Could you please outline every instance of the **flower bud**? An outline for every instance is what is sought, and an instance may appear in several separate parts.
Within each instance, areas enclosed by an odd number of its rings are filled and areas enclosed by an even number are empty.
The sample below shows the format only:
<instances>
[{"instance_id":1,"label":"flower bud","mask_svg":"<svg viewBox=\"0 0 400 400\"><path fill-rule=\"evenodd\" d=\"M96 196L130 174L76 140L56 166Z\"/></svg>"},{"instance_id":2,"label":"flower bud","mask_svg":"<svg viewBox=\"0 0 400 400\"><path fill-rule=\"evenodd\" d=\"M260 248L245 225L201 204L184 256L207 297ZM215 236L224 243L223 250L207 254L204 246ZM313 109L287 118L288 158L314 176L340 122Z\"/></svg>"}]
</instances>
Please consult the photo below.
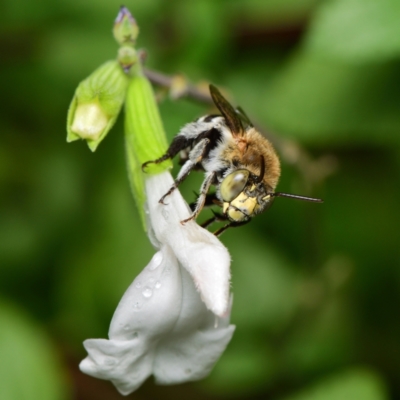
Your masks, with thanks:
<instances>
[{"instance_id":1,"label":"flower bud","mask_svg":"<svg viewBox=\"0 0 400 400\"><path fill-rule=\"evenodd\" d=\"M67 125L67 142L71 142L75 140L82 139L86 140L90 149L94 151L115 123L122 106L125 98L128 80L121 67L117 61L108 61L93 72L90 76L80 83L76 91L68 112Z\"/></svg>"},{"instance_id":2,"label":"flower bud","mask_svg":"<svg viewBox=\"0 0 400 400\"><path fill-rule=\"evenodd\" d=\"M114 37L120 45L129 45L133 46L135 44L139 31L138 25L130 12L126 7L122 6L116 19L114 24L113 31Z\"/></svg>"},{"instance_id":3,"label":"flower bud","mask_svg":"<svg viewBox=\"0 0 400 400\"><path fill-rule=\"evenodd\" d=\"M126 73L129 72L130 68L138 61L138 55L136 51L133 47L127 46L121 46L118 51L118 56L117 58L119 63L123 69Z\"/></svg>"}]
</instances>

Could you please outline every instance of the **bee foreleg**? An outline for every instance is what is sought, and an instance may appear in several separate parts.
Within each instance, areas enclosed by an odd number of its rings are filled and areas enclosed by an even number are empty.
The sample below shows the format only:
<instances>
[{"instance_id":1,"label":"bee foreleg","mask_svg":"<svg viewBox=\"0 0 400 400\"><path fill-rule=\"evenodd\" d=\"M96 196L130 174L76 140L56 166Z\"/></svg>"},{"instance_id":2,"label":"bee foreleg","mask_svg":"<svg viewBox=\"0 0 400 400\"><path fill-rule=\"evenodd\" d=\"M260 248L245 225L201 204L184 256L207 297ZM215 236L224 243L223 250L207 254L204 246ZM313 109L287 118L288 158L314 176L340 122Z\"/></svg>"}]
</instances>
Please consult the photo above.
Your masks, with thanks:
<instances>
[{"instance_id":1,"label":"bee foreleg","mask_svg":"<svg viewBox=\"0 0 400 400\"><path fill-rule=\"evenodd\" d=\"M179 135L177 135L173 140L167 151L164 155L157 159L148 161L142 164L142 170L144 171L147 165L152 164L150 163L158 164L166 160L174 157L175 155L188 146L188 140L185 136Z\"/></svg>"},{"instance_id":2,"label":"bee foreleg","mask_svg":"<svg viewBox=\"0 0 400 400\"><path fill-rule=\"evenodd\" d=\"M213 217L207 220L201 224L201 227L206 228L215 222L227 221L227 217L222 214L218 213L217 213L212 210L212 211L214 215Z\"/></svg>"},{"instance_id":3,"label":"bee foreleg","mask_svg":"<svg viewBox=\"0 0 400 400\"><path fill-rule=\"evenodd\" d=\"M170 189L160 198L159 203L161 204L165 204L164 199L168 196L184 181L191 171L195 166L195 165L191 160L187 160L180 170L178 175Z\"/></svg>"},{"instance_id":4,"label":"bee foreleg","mask_svg":"<svg viewBox=\"0 0 400 400\"><path fill-rule=\"evenodd\" d=\"M205 202L203 208L207 207L211 207L216 205L220 207L222 207L222 202L217 198L215 193L211 193L206 195ZM192 203L189 204L190 209L191 207L192 212L195 210L197 202L197 198L200 196L196 193L194 193L196 196L196 201Z\"/></svg>"},{"instance_id":5,"label":"bee foreleg","mask_svg":"<svg viewBox=\"0 0 400 400\"><path fill-rule=\"evenodd\" d=\"M223 233L229 228L233 227L237 227L242 226L250 222L250 220L246 220L248 221L236 222L231 222L224 226L220 228L215 232L214 231L214 235L218 237L219 236Z\"/></svg>"},{"instance_id":6,"label":"bee foreleg","mask_svg":"<svg viewBox=\"0 0 400 400\"><path fill-rule=\"evenodd\" d=\"M174 183L165 195L163 195L159 201L159 203L164 204L164 199L169 195L184 181L191 171L202 159L204 155L206 148L207 144L209 143L209 139L205 138L200 141L189 153L189 158L182 167Z\"/></svg>"},{"instance_id":7,"label":"bee foreleg","mask_svg":"<svg viewBox=\"0 0 400 400\"><path fill-rule=\"evenodd\" d=\"M195 164L197 164L201 162L204 156L206 149L206 148L210 141L208 138L203 138L200 142L196 144L190 152L189 155L189 160L193 162Z\"/></svg>"},{"instance_id":8,"label":"bee foreleg","mask_svg":"<svg viewBox=\"0 0 400 400\"><path fill-rule=\"evenodd\" d=\"M189 221L197 218L197 217L203 208L206 200L207 194L216 174L216 172L208 172L203 182L201 187L199 196L197 200L196 206L191 216L185 220L181 221L181 224L184 224Z\"/></svg>"}]
</instances>

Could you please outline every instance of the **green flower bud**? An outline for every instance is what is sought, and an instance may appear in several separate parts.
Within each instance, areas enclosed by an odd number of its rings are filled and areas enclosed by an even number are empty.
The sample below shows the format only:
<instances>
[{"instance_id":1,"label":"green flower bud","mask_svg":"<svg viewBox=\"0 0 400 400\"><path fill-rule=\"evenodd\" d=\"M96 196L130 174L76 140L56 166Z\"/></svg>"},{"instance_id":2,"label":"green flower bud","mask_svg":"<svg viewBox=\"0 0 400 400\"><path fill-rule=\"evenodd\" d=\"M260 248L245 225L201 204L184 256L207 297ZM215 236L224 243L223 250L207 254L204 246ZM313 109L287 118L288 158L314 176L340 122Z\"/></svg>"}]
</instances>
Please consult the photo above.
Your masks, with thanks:
<instances>
[{"instance_id":1,"label":"green flower bud","mask_svg":"<svg viewBox=\"0 0 400 400\"><path fill-rule=\"evenodd\" d=\"M118 52L118 56L117 58L119 63L125 72L129 72L130 68L138 61L138 55L136 51L133 47L127 46L123 46L119 48Z\"/></svg>"},{"instance_id":2,"label":"green flower bud","mask_svg":"<svg viewBox=\"0 0 400 400\"><path fill-rule=\"evenodd\" d=\"M114 37L119 45L129 45L133 46L135 44L139 31L138 25L132 15L126 7L122 6L116 19L114 24L113 31Z\"/></svg>"},{"instance_id":3,"label":"green flower bud","mask_svg":"<svg viewBox=\"0 0 400 400\"><path fill-rule=\"evenodd\" d=\"M145 217L144 210L145 200L144 179L147 174L156 174L171 168L172 164L171 160L167 160L159 164L149 164L146 168L146 173L143 172L141 167L143 163L150 160L154 160L165 154L168 145L151 84L139 70L133 76L129 84L125 106L125 134L128 164L128 172L130 179L132 189L144 227L145 225Z\"/></svg>"},{"instance_id":4,"label":"green flower bud","mask_svg":"<svg viewBox=\"0 0 400 400\"><path fill-rule=\"evenodd\" d=\"M67 125L67 142L71 142L75 140L82 139L86 140L90 149L94 151L115 123L125 98L128 81L128 78L117 61L108 61L93 72L90 76L80 83L76 91L68 112Z\"/></svg>"}]
</instances>

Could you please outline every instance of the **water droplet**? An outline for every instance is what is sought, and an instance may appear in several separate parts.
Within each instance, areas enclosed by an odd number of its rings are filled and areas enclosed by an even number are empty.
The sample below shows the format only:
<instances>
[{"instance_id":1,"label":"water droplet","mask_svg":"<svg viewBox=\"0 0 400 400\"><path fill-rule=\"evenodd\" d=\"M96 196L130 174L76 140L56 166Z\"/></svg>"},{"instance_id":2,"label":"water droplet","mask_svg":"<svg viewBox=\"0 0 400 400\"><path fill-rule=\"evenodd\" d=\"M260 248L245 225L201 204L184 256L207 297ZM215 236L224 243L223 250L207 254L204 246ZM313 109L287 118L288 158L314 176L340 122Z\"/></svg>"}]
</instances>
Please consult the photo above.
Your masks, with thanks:
<instances>
[{"instance_id":1,"label":"water droplet","mask_svg":"<svg viewBox=\"0 0 400 400\"><path fill-rule=\"evenodd\" d=\"M161 252L157 252L153 257L149 267L150 270L154 270L162 263L163 257Z\"/></svg>"},{"instance_id":2,"label":"water droplet","mask_svg":"<svg viewBox=\"0 0 400 400\"><path fill-rule=\"evenodd\" d=\"M133 332L133 336L132 334L133 338L138 338L138 332Z\"/></svg>"},{"instance_id":3,"label":"water droplet","mask_svg":"<svg viewBox=\"0 0 400 400\"><path fill-rule=\"evenodd\" d=\"M168 210L164 207L161 212L162 215L166 221L169 219L169 214Z\"/></svg>"},{"instance_id":4,"label":"water droplet","mask_svg":"<svg viewBox=\"0 0 400 400\"><path fill-rule=\"evenodd\" d=\"M125 325L123 329L126 331L127 331L131 328L130 327L129 325Z\"/></svg>"},{"instance_id":5,"label":"water droplet","mask_svg":"<svg viewBox=\"0 0 400 400\"><path fill-rule=\"evenodd\" d=\"M154 282L155 279L152 277L149 279L149 283L150 281L151 283Z\"/></svg>"},{"instance_id":6,"label":"water droplet","mask_svg":"<svg viewBox=\"0 0 400 400\"><path fill-rule=\"evenodd\" d=\"M151 297L153 292L151 288L147 287L142 291L143 296L147 298Z\"/></svg>"},{"instance_id":7,"label":"water droplet","mask_svg":"<svg viewBox=\"0 0 400 400\"><path fill-rule=\"evenodd\" d=\"M161 282L157 281L155 284L155 288L158 289L161 287Z\"/></svg>"},{"instance_id":8,"label":"water droplet","mask_svg":"<svg viewBox=\"0 0 400 400\"><path fill-rule=\"evenodd\" d=\"M139 302L135 302L133 307L136 309L140 309L141 307L141 303Z\"/></svg>"},{"instance_id":9,"label":"water droplet","mask_svg":"<svg viewBox=\"0 0 400 400\"><path fill-rule=\"evenodd\" d=\"M142 285L140 281L139 281L135 283L135 287L138 288L140 288Z\"/></svg>"}]
</instances>

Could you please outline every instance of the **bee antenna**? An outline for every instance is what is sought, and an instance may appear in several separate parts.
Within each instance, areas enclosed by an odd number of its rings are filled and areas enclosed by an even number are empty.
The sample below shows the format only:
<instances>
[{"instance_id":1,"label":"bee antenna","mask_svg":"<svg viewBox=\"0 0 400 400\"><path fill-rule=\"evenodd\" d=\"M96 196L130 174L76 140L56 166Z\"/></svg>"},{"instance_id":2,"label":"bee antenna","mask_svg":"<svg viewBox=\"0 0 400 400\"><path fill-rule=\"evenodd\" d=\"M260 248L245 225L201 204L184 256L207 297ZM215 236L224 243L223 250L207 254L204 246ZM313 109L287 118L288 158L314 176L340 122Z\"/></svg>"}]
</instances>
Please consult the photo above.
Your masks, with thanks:
<instances>
[{"instance_id":1,"label":"bee antenna","mask_svg":"<svg viewBox=\"0 0 400 400\"><path fill-rule=\"evenodd\" d=\"M260 159L260 171L259 175L256 179L256 183L260 183L262 181L265 174L265 161L263 156L261 154Z\"/></svg>"},{"instance_id":2,"label":"bee antenna","mask_svg":"<svg viewBox=\"0 0 400 400\"><path fill-rule=\"evenodd\" d=\"M274 197L284 197L291 198L304 201L314 202L319 203L323 203L323 200L321 199L303 196L285 193L277 192L274 193L270 195Z\"/></svg>"}]
</instances>

